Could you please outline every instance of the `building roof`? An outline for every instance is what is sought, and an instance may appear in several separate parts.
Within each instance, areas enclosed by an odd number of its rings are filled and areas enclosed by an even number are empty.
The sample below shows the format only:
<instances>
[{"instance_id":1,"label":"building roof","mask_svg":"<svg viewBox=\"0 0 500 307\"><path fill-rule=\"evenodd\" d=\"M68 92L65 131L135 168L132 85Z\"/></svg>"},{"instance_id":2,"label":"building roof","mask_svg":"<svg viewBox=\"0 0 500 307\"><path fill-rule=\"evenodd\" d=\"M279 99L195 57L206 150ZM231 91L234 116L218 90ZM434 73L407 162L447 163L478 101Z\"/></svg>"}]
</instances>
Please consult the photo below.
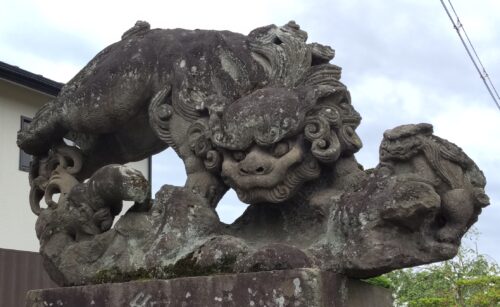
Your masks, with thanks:
<instances>
[{"instance_id":1,"label":"building roof","mask_svg":"<svg viewBox=\"0 0 500 307\"><path fill-rule=\"evenodd\" d=\"M6 63L0 61L0 78L16 83L23 85L50 95L56 96L60 91L64 84L49 79L22 69L16 66L10 65Z\"/></svg>"}]
</instances>

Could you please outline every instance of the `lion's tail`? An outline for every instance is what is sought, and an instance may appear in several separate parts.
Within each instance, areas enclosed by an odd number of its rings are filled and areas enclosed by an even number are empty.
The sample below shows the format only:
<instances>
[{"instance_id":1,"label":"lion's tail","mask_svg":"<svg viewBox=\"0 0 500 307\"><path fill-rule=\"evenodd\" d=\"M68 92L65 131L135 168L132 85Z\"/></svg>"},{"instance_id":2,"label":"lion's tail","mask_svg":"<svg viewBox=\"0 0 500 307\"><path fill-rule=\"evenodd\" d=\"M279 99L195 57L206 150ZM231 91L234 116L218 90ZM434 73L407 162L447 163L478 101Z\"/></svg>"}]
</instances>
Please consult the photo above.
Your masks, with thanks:
<instances>
[{"instance_id":1,"label":"lion's tail","mask_svg":"<svg viewBox=\"0 0 500 307\"><path fill-rule=\"evenodd\" d=\"M51 148L53 144L61 140L66 132L64 128L60 127L59 121L60 117L60 111L56 104L56 100L47 103L39 109L32 121L26 129L21 129L17 135L17 145L27 153L34 155L43 155Z\"/></svg>"}]
</instances>

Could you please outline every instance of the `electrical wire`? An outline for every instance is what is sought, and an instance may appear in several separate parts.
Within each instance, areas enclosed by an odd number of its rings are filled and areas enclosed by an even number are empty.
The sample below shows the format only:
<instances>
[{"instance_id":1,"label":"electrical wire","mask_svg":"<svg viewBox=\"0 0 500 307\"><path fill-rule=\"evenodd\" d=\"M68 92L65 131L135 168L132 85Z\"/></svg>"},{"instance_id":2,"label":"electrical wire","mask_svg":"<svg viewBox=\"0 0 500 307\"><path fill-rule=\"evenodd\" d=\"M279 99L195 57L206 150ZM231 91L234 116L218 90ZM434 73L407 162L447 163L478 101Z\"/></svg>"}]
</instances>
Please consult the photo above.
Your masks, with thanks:
<instances>
[{"instance_id":1,"label":"electrical wire","mask_svg":"<svg viewBox=\"0 0 500 307\"><path fill-rule=\"evenodd\" d=\"M492 98L498 109L500 110L500 105L499 103L500 97L488 74L477 53L469 37L466 32L464 27L459 18L450 0L448 2L456 18L457 22L453 19L448 8L443 0L440 0L442 4L444 9L453 25L466 51L484 84ZM460 29L463 32L467 40L468 44L467 44L462 35ZM475 58L471 52L470 49L474 52ZM476 63L479 62L479 65Z\"/></svg>"},{"instance_id":2,"label":"electrical wire","mask_svg":"<svg viewBox=\"0 0 500 307\"><path fill-rule=\"evenodd\" d=\"M462 30L473 52L481 67L483 71L483 74L485 77L489 82L492 88L496 95L496 99L500 99L500 97L494 85L489 77L489 76L474 47L462 23L459 18L453 5L450 0L448 0L448 2L456 18L458 27Z\"/></svg>"}]
</instances>

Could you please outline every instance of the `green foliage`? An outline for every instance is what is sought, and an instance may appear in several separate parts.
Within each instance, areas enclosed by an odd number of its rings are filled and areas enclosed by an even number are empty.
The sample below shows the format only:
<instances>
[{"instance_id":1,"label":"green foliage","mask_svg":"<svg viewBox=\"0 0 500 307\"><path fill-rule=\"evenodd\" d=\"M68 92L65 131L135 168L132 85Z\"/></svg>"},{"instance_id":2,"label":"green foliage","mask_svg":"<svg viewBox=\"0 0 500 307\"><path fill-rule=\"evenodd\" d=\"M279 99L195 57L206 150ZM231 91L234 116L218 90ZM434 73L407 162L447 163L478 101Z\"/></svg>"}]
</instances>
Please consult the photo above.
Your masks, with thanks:
<instances>
[{"instance_id":1,"label":"green foliage","mask_svg":"<svg viewBox=\"0 0 500 307\"><path fill-rule=\"evenodd\" d=\"M388 277L381 275L383 276L372 277L374 278L364 279L363 281L370 284L381 287L389 289L393 289L393 285L391 279L388 278Z\"/></svg>"},{"instance_id":2,"label":"green foliage","mask_svg":"<svg viewBox=\"0 0 500 307\"><path fill-rule=\"evenodd\" d=\"M500 273L499 266L474 250L461 247L457 256L451 260L415 268L405 269L394 271L385 275L393 285L396 306L422 307L461 306L500 306Z\"/></svg>"},{"instance_id":3,"label":"green foliage","mask_svg":"<svg viewBox=\"0 0 500 307\"><path fill-rule=\"evenodd\" d=\"M500 276L482 276L477 278L467 279L461 279L457 281L457 286L460 292L463 293L469 297L468 302L473 306L500 306Z\"/></svg>"},{"instance_id":4,"label":"green foliage","mask_svg":"<svg viewBox=\"0 0 500 307\"><path fill-rule=\"evenodd\" d=\"M451 299L447 298L436 298L430 297L432 298L422 298L412 301L409 302L408 306L411 307L447 307L452 306L452 302Z\"/></svg>"}]
</instances>

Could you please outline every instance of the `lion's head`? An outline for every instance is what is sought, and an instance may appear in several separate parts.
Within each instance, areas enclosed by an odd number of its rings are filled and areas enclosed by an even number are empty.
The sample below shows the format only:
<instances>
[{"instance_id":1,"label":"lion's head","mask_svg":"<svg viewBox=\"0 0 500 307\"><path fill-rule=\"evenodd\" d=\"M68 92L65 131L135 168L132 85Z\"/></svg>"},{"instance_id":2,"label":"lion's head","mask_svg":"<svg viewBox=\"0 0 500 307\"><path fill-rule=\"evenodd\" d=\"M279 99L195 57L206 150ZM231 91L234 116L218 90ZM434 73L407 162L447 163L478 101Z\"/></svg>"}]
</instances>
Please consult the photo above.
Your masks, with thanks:
<instances>
[{"instance_id":1,"label":"lion's head","mask_svg":"<svg viewBox=\"0 0 500 307\"><path fill-rule=\"evenodd\" d=\"M258 90L240 99L229 106L220 114L212 116L209 125L211 143L222 156L221 171L222 178L231 188L235 189L240 200L250 204L266 202L281 203L291 198L307 182L318 178L321 174L322 165L331 165L342 155L352 154L361 148L361 141L354 131L360 121L360 115L352 108L347 90L321 85L319 86L305 86L293 88L267 88Z\"/></svg>"},{"instance_id":2,"label":"lion's head","mask_svg":"<svg viewBox=\"0 0 500 307\"><path fill-rule=\"evenodd\" d=\"M361 119L352 106L347 88L340 82L341 68L328 63L334 56L334 51L329 47L314 43L306 44L307 35L295 23L291 22L283 27L269 26L258 29L249 34L251 54L270 72L270 79L265 88L258 89L228 104L223 103L218 107L214 103L209 109L209 119L203 119L192 125L188 132L191 148L197 156L203 160L207 169L221 176L228 186L236 190L241 201L251 204L265 202L282 203L295 195L305 183L321 176L321 170L334 164L341 155L350 155L359 150L362 145L355 131Z\"/></svg>"}]
</instances>

